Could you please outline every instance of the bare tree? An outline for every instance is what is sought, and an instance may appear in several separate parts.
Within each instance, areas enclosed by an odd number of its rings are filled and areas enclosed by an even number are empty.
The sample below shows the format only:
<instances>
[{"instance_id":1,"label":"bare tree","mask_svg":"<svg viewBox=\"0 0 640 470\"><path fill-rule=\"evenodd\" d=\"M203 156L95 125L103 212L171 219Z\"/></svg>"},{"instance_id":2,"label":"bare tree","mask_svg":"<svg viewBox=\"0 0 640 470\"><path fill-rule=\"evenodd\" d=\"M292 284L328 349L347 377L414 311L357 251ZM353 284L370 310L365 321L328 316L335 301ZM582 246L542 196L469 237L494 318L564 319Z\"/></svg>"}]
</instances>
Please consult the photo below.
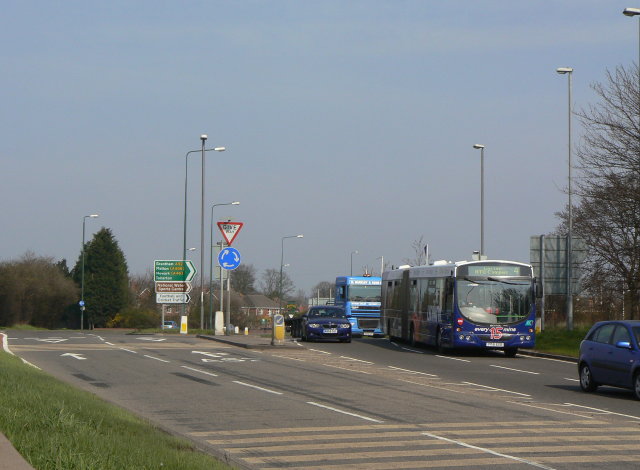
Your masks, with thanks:
<instances>
[{"instance_id":1,"label":"bare tree","mask_svg":"<svg viewBox=\"0 0 640 470\"><path fill-rule=\"evenodd\" d=\"M317 284L312 288L311 293L311 297L331 297L335 292L335 284L331 282L326 281L322 281Z\"/></svg>"},{"instance_id":2,"label":"bare tree","mask_svg":"<svg viewBox=\"0 0 640 470\"><path fill-rule=\"evenodd\" d=\"M255 292L256 271L254 266L250 264L246 265L242 263L240 266L231 272L231 276L230 280L232 288L236 291L243 294L250 294Z\"/></svg>"},{"instance_id":3,"label":"bare tree","mask_svg":"<svg viewBox=\"0 0 640 470\"><path fill-rule=\"evenodd\" d=\"M428 264L428 243L424 241L424 235L421 235L419 239L413 241L411 246L414 251L414 258L410 259L407 258L403 261L406 263L413 266L418 266Z\"/></svg>"},{"instance_id":4,"label":"bare tree","mask_svg":"<svg viewBox=\"0 0 640 470\"><path fill-rule=\"evenodd\" d=\"M282 274L282 286L280 286L280 271L275 269L266 269L262 276L262 283L261 285L263 294L272 299L278 299L280 295L280 291L282 291L282 299L286 298L290 293L294 291L295 287L293 282L285 271Z\"/></svg>"},{"instance_id":5,"label":"bare tree","mask_svg":"<svg viewBox=\"0 0 640 470\"><path fill-rule=\"evenodd\" d=\"M581 200L574 210L574 234L585 239L589 248L587 263L589 274L586 285L593 291L612 286L624 287L628 292L630 318L639 318L640 263L640 107L638 81L638 68L629 69L619 66L614 73L608 72L605 84L597 83L591 86L599 101L576 113L584 128L583 139L576 152L582 177L576 180L576 193ZM557 214L564 220L560 232L566 233L567 211Z\"/></svg>"}]
</instances>

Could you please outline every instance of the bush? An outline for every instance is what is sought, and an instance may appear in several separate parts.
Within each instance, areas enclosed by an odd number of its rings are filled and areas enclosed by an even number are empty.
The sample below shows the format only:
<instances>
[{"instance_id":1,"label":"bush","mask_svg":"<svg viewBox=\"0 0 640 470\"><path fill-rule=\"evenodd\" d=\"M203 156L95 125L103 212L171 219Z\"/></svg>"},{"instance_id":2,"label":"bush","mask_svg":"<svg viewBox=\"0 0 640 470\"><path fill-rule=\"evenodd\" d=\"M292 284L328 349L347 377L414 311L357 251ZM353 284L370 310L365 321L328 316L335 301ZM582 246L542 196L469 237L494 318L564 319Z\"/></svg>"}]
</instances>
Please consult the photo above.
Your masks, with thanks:
<instances>
[{"instance_id":1,"label":"bush","mask_svg":"<svg viewBox=\"0 0 640 470\"><path fill-rule=\"evenodd\" d=\"M116 315L114 318L107 322L107 326L113 328L133 328L137 329L154 328L160 328L160 318L155 310L135 308L131 307L124 310Z\"/></svg>"}]
</instances>

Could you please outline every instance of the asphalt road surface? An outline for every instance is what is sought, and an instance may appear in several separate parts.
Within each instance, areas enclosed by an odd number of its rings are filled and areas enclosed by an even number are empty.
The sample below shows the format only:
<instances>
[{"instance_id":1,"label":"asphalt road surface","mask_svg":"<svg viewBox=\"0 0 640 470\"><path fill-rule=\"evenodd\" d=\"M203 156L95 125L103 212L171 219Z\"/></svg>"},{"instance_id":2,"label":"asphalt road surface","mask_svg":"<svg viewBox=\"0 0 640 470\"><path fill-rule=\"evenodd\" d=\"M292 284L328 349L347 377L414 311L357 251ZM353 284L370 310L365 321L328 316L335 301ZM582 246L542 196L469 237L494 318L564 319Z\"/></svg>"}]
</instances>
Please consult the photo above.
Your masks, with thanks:
<instances>
[{"instance_id":1,"label":"asphalt road surface","mask_svg":"<svg viewBox=\"0 0 640 470\"><path fill-rule=\"evenodd\" d=\"M189 439L203 450L244 468L359 469L492 468L496 466L511 469L636 469L640 467L640 404L629 391L602 387L594 395L580 391L575 363L519 355L511 360L500 353L441 355L430 349L412 348L383 339L363 338L348 344L307 342L295 347L250 350L184 335L128 335L120 332L10 331L8 345L14 353L51 374L143 416L171 432Z\"/></svg>"}]
</instances>

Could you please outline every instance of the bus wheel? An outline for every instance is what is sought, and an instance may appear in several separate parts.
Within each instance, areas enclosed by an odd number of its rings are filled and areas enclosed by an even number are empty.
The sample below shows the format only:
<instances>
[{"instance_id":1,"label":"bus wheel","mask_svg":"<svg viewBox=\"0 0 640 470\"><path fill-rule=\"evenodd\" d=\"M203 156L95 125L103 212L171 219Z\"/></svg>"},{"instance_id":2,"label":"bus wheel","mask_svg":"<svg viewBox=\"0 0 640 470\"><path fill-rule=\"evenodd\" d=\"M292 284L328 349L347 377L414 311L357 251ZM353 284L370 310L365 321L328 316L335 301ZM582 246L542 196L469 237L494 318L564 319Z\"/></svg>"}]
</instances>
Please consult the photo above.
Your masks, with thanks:
<instances>
[{"instance_id":1,"label":"bus wheel","mask_svg":"<svg viewBox=\"0 0 640 470\"><path fill-rule=\"evenodd\" d=\"M506 348L504 351L505 356L509 358L512 358L516 356L518 349L519 348L515 347L513 348Z\"/></svg>"},{"instance_id":2,"label":"bus wheel","mask_svg":"<svg viewBox=\"0 0 640 470\"><path fill-rule=\"evenodd\" d=\"M437 344L436 342L437 349L440 354L446 354L448 349L444 346L443 341L443 336L442 329L438 329L437 336Z\"/></svg>"}]
</instances>

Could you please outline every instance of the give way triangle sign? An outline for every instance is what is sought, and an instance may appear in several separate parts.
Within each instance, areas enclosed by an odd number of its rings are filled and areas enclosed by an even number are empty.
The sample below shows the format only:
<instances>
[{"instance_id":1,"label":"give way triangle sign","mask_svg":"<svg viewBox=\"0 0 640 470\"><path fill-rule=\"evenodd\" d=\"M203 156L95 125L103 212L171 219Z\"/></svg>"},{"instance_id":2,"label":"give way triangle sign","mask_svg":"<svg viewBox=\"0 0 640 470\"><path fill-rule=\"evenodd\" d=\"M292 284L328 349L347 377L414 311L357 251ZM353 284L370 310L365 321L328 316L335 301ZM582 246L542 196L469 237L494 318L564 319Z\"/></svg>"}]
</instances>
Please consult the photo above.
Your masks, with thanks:
<instances>
[{"instance_id":1,"label":"give way triangle sign","mask_svg":"<svg viewBox=\"0 0 640 470\"><path fill-rule=\"evenodd\" d=\"M243 222L218 222L217 224L228 245L230 247L237 236L243 226Z\"/></svg>"}]
</instances>

